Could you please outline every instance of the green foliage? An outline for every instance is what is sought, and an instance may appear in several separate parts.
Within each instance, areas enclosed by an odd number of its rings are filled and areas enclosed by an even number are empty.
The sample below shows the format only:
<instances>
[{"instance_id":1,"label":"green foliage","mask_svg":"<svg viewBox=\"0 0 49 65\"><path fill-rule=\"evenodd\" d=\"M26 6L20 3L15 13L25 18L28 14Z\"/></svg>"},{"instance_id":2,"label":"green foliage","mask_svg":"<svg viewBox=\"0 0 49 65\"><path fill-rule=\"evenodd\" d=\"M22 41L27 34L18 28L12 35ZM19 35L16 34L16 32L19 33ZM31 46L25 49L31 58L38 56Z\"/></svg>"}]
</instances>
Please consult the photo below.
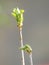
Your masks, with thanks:
<instances>
[{"instance_id":1,"label":"green foliage","mask_svg":"<svg viewBox=\"0 0 49 65\"><path fill-rule=\"evenodd\" d=\"M14 8L12 14L16 19L17 23L17 26L20 27L23 25L23 16L24 10L20 10L19 8Z\"/></svg>"},{"instance_id":2,"label":"green foliage","mask_svg":"<svg viewBox=\"0 0 49 65\"><path fill-rule=\"evenodd\" d=\"M27 44L22 47L20 47L20 50L23 50L30 54L32 51L32 49L30 45Z\"/></svg>"}]
</instances>

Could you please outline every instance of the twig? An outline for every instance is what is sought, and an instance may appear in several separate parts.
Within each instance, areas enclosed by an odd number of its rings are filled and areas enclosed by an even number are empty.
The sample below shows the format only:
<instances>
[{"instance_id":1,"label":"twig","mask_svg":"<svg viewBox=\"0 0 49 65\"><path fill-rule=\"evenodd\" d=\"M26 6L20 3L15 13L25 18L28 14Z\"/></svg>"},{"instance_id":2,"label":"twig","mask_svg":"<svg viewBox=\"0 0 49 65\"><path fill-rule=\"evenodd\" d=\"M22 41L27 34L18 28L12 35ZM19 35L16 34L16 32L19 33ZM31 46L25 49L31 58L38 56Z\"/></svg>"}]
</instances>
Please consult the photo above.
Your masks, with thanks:
<instances>
[{"instance_id":1,"label":"twig","mask_svg":"<svg viewBox=\"0 0 49 65\"><path fill-rule=\"evenodd\" d=\"M20 26L19 31L20 31L20 35L21 47L23 47L23 39L22 32L22 28ZM24 51L22 50L21 49L22 57L22 65L25 65L24 55Z\"/></svg>"},{"instance_id":2,"label":"twig","mask_svg":"<svg viewBox=\"0 0 49 65\"><path fill-rule=\"evenodd\" d=\"M16 19L17 25L18 29L19 27L20 39L21 43L21 47L23 47L23 41L22 32L23 20L23 16L24 10L18 8L14 8L12 14ZM22 50L21 49L22 57L22 65L25 65L24 55L24 51ZM17 0L17 1L18 1L19 0Z\"/></svg>"},{"instance_id":3,"label":"twig","mask_svg":"<svg viewBox=\"0 0 49 65\"><path fill-rule=\"evenodd\" d=\"M33 65L32 54L32 49L30 45L27 44L25 45L19 49L22 50L26 51L29 55L30 61L30 65Z\"/></svg>"},{"instance_id":4,"label":"twig","mask_svg":"<svg viewBox=\"0 0 49 65\"><path fill-rule=\"evenodd\" d=\"M33 65L32 53L30 53L29 56L30 60L30 64Z\"/></svg>"}]
</instances>

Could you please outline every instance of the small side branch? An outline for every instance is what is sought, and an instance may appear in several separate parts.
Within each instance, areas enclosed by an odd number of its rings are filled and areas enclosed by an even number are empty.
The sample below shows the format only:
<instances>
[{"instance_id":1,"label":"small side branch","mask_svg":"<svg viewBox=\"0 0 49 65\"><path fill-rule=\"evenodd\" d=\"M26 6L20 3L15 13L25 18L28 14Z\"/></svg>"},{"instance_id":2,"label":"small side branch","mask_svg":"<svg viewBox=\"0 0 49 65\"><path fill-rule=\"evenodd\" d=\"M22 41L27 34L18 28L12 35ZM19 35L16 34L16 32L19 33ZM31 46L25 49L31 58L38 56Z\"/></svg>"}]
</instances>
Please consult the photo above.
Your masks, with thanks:
<instances>
[{"instance_id":1,"label":"small side branch","mask_svg":"<svg viewBox=\"0 0 49 65\"><path fill-rule=\"evenodd\" d=\"M30 65L33 65L32 53L29 54L30 60Z\"/></svg>"}]
</instances>

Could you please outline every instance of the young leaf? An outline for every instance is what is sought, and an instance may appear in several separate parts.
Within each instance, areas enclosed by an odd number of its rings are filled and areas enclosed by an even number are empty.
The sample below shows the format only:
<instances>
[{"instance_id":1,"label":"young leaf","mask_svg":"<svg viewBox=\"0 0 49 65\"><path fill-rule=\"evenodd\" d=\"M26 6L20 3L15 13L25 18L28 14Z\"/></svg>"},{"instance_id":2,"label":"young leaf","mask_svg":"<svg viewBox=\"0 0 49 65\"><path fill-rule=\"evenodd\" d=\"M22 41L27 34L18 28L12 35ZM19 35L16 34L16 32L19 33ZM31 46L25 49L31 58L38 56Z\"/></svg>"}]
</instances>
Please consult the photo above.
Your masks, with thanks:
<instances>
[{"instance_id":1,"label":"young leaf","mask_svg":"<svg viewBox=\"0 0 49 65\"><path fill-rule=\"evenodd\" d=\"M19 49L22 50L23 50L30 54L32 51L32 49L30 45L27 44L25 45L24 46Z\"/></svg>"},{"instance_id":2,"label":"young leaf","mask_svg":"<svg viewBox=\"0 0 49 65\"><path fill-rule=\"evenodd\" d=\"M23 26L23 16L24 10L20 10L19 8L14 8L12 14L16 19L17 23L18 28L19 27Z\"/></svg>"}]
</instances>

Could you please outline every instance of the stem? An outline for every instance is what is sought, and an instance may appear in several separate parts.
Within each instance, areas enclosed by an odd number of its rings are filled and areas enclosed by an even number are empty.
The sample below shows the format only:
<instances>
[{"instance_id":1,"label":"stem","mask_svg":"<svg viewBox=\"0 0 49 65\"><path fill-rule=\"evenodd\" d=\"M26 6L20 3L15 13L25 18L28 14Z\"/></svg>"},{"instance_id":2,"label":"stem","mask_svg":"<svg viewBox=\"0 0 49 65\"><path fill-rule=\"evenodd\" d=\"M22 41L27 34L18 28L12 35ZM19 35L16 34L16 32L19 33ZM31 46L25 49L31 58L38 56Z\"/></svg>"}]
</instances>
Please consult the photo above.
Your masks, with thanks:
<instances>
[{"instance_id":1,"label":"stem","mask_svg":"<svg viewBox=\"0 0 49 65\"><path fill-rule=\"evenodd\" d=\"M30 65L33 65L32 54L31 52L29 56L30 58Z\"/></svg>"},{"instance_id":2,"label":"stem","mask_svg":"<svg viewBox=\"0 0 49 65\"><path fill-rule=\"evenodd\" d=\"M22 31L22 27L19 28L20 34L20 35L21 47L23 47L23 40ZM25 65L24 55L24 51L22 50L21 49L22 57L22 65Z\"/></svg>"}]
</instances>

